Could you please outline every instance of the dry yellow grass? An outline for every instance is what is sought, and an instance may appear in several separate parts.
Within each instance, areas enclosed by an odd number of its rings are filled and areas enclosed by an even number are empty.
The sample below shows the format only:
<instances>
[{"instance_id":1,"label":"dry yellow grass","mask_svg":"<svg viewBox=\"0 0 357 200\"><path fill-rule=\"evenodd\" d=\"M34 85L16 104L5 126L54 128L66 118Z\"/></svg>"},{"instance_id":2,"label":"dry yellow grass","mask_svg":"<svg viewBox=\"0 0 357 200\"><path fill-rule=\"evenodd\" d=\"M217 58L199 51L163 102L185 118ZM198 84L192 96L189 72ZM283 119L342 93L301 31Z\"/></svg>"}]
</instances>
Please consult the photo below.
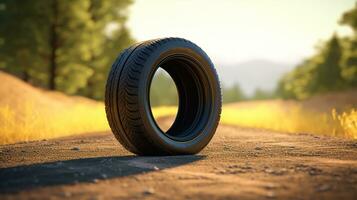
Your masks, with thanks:
<instances>
[{"instance_id":1,"label":"dry yellow grass","mask_svg":"<svg viewBox=\"0 0 357 200\"><path fill-rule=\"evenodd\" d=\"M221 123L226 124L267 129L291 133L308 133L334 136L357 139L357 89L353 89L348 91L334 92L322 95L318 95L304 101L284 100L273 100L257 101L243 102L225 105L222 112Z\"/></svg>"},{"instance_id":2,"label":"dry yellow grass","mask_svg":"<svg viewBox=\"0 0 357 200\"><path fill-rule=\"evenodd\" d=\"M334 120L337 120L340 124L343 130L343 132L347 137L351 137L352 138L357 139L357 110L353 109L348 112L343 112L342 114L338 115L334 115Z\"/></svg>"},{"instance_id":3,"label":"dry yellow grass","mask_svg":"<svg viewBox=\"0 0 357 200\"><path fill-rule=\"evenodd\" d=\"M300 103L293 103L289 101L284 101L277 100L273 101L246 102L242 103L223 105L221 119L220 123L228 125L237 125L243 127L249 127L258 128L290 133L307 133L357 139L357 111L355 107L339 113L333 108L330 112L316 111L305 108ZM154 108L153 111L155 118L175 115L177 108L172 106L163 106L165 107Z\"/></svg>"},{"instance_id":4,"label":"dry yellow grass","mask_svg":"<svg viewBox=\"0 0 357 200\"><path fill-rule=\"evenodd\" d=\"M152 109L152 112L155 119L157 119L161 117L172 116L176 115L177 111L177 107L175 106L159 106L161 107L156 107Z\"/></svg>"},{"instance_id":5,"label":"dry yellow grass","mask_svg":"<svg viewBox=\"0 0 357 200\"><path fill-rule=\"evenodd\" d=\"M103 131L109 129L105 116L103 103L94 101L80 97L70 97L58 92L50 92L41 90L33 87L10 75L0 72L0 78L2 83L0 86L0 144L5 144L33 140L45 139L89 132Z\"/></svg>"},{"instance_id":6,"label":"dry yellow grass","mask_svg":"<svg viewBox=\"0 0 357 200\"><path fill-rule=\"evenodd\" d=\"M102 102L98 102L81 97L68 96L58 92L50 92L35 88L12 76L0 71L0 78L1 82L0 89L0 144L6 144L27 141L53 138L91 132L107 131L110 130L105 114L104 105ZM155 118L173 115L177 112L177 107L172 107L163 106L158 108L153 108L153 114Z\"/></svg>"},{"instance_id":7,"label":"dry yellow grass","mask_svg":"<svg viewBox=\"0 0 357 200\"><path fill-rule=\"evenodd\" d=\"M80 103L63 107L63 109L47 110L49 108L39 108L31 103L26 103L22 106L22 111L20 112L11 108L10 106L0 106L0 144L14 143L17 142L52 138L90 132L104 131L109 129L105 116L103 105L99 103L96 105L81 105Z\"/></svg>"},{"instance_id":8,"label":"dry yellow grass","mask_svg":"<svg viewBox=\"0 0 357 200\"><path fill-rule=\"evenodd\" d=\"M38 107L36 103L27 102L20 106L22 110L14 109L9 106L0 106L0 144L6 144L19 142L53 138L78 134L88 133L93 132L106 131L110 130L105 114L104 105L101 103L92 103L90 104L79 101L70 105L62 105L60 110L59 108L54 109L46 107ZM157 118L172 115L176 113L176 107L164 107L154 108L153 111L154 117Z\"/></svg>"},{"instance_id":9,"label":"dry yellow grass","mask_svg":"<svg viewBox=\"0 0 357 200\"><path fill-rule=\"evenodd\" d=\"M325 135L347 138L357 139L357 110L353 108L349 109L340 113L333 109L330 112L316 111L305 108L297 102L276 100L272 101L267 101L247 102L232 104L228 104L223 106L220 123L228 125L237 125L243 127L251 127L277 131L291 133L305 133ZM153 116L162 117L176 114L176 107L166 107L155 108L152 112L160 112Z\"/></svg>"},{"instance_id":10,"label":"dry yellow grass","mask_svg":"<svg viewBox=\"0 0 357 200\"><path fill-rule=\"evenodd\" d=\"M110 130L105 114L104 105L102 102L98 102L81 97L67 96L61 93L45 91L31 86L12 76L0 71L0 78L2 82L0 86L0 144L6 144L27 141L45 139L92 132L106 131ZM173 107L164 107L153 108L153 115L157 118L175 114L177 108Z\"/></svg>"},{"instance_id":11,"label":"dry yellow grass","mask_svg":"<svg viewBox=\"0 0 357 200\"><path fill-rule=\"evenodd\" d=\"M282 101L269 101L263 102L257 102L250 104L253 106L246 106L228 105L224 107L221 119L221 123L231 125L237 125L245 127L252 127L272 130L291 133L309 133L326 135L357 139L357 112L353 109L338 114L335 110L331 110L331 112L320 112L309 110L298 104L287 104Z\"/></svg>"}]
</instances>

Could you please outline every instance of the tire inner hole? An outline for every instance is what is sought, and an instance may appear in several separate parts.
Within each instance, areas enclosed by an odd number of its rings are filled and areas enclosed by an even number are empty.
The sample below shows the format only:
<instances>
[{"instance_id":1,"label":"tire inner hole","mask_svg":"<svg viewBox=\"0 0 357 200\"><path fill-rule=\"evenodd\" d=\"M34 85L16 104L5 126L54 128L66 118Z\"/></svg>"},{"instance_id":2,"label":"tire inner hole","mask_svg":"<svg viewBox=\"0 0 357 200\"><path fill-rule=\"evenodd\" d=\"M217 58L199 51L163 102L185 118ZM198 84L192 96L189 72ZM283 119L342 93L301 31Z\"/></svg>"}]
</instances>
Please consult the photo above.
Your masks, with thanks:
<instances>
[{"instance_id":1,"label":"tire inner hole","mask_svg":"<svg viewBox=\"0 0 357 200\"><path fill-rule=\"evenodd\" d=\"M150 95L150 108L157 126L168 137L174 140L184 142L189 141L198 136L206 125L208 119L211 106L211 102L208 97L209 95L209 83L203 72L193 59L192 60L185 57L169 57L159 65L158 70L156 70L150 85ZM158 73L157 77L165 77L166 82L160 80L155 78L157 72ZM158 100L151 100L151 95L155 96L155 92ZM153 88L157 86L157 90Z\"/></svg>"},{"instance_id":2,"label":"tire inner hole","mask_svg":"<svg viewBox=\"0 0 357 200\"><path fill-rule=\"evenodd\" d=\"M160 66L156 71L152 79L150 87L150 103L151 111L155 119L156 123L161 130L166 133L174 122L178 111L178 107L179 99L177 88L175 83L171 76L163 69Z\"/></svg>"}]
</instances>

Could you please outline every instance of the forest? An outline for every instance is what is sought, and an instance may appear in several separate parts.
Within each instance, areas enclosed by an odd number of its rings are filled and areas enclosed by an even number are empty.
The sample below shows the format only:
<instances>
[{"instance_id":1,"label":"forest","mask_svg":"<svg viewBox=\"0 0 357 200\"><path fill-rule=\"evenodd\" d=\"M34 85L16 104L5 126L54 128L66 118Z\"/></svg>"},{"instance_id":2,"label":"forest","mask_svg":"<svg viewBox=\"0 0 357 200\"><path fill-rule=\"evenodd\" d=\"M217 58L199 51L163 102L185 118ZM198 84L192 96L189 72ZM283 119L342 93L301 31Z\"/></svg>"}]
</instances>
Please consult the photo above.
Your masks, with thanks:
<instances>
[{"instance_id":1,"label":"forest","mask_svg":"<svg viewBox=\"0 0 357 200\"><path fill-rule=\"evenodd\" d=\"M284 76L280 81L276 92L277 96L285 98L304 99L312 96L312 95L324 93L331 91L345 90L357 86L357 3L354 8L344 13L341 17L339 23L342 25L348 26L352 29L353 33L351 36L345 37L340 37L335 33L330 39L319 46L314 55L308 58L301 63L292 71Z\"/></svg>"},{"instance_id":2,"label":"forest","mask_svg":"<svg viewBox=\"0 0 357 200\"><path fill-rule=\"evenodd\" d=\"M106 80L109 69L120 51L136 42L126 25L128 14L128 8L133 2L129 0L88 0L74 1L44 0L32 1L10 0L0 0L0 70L10 73L35 86L51 90L59 91L71 95L79 95L98 100L103 100ZM269 99L273 98L296 99L305 99L314 95L334 91L345 90L357 86L357 3L354 8L345 12L340 18L339 24L352 28L352 35L340 37L337 33L333 34L329 40L319 43L314 55L307 58L291 71L283 76L277 85L275 91L266 91L257 89L253 96L246 96L237 83L223 88L223 99L225 103L254 99ZM169 84L170 78L161 71L153 82L152 91L152 105L174 105L177 101L177 95L173 84ZM160 95L161 91L169 91L165 96Z\"/></svg>"},{"instance_id":3,"label":"forest","mask_svg":"<svg viewBox=\"0 0 357 200\"><path fill-rule=\"evenodd\" d=\"M79 95L100 100L104 99L104 87L107 75L112 63L120 51L127 47L135 42L125 24L127 17L127 8L133 2L129 0L83 0L77 1L41 0L35 1L23 0L0 0L0 69L17 76L30 84L50 90L55 90L74 95Z\"/></svg>"}]
</instances>

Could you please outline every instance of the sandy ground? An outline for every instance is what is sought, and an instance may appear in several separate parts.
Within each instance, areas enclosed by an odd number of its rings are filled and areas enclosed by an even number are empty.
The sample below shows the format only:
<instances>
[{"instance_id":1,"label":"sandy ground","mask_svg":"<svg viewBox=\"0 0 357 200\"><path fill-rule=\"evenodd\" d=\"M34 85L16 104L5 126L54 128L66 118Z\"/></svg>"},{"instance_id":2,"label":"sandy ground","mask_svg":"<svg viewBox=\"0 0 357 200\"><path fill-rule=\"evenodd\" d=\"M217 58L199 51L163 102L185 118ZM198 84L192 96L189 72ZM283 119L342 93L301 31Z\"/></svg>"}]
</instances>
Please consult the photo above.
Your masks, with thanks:
<instances>
[{"instance_id":1,"label":"sandy ground","mask_svg":"<svg viewBox=\"0 0 357 200\"><path fill-rule=\"evenodd\" d=\"M122 148L110 133L96 133L50 140L0 146L0 199L61 199L65 198L82 199L232 199L357 199L357 141L303 134L288 134L220 125L213 140L199 155L185 156L159 157L138 157L129 153Z\"/></svg>"}]
</instances>

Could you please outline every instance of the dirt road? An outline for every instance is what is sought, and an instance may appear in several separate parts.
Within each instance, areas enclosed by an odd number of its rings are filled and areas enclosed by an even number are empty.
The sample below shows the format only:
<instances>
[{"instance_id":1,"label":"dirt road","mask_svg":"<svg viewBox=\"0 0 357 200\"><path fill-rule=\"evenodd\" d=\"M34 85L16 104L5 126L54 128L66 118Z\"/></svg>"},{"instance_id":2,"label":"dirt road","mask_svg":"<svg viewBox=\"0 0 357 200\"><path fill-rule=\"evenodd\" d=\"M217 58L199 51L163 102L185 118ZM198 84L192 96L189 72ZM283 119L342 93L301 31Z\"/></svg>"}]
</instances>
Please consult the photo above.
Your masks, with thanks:
<instances>
[{"instance_id":1,"label":"dirt road","mask_svg":"<svg viewBox=\"0 0 357 200\"><path fill-rule=\"evenodd\" d=\"M97 133L51 140L0 146L0 199L56 198L111 199L125 198L132 199L357 199L357 141L352 141L340 139L302 134L286 134L221 125L218 130L212 142L199 155L189 156L157 157L138 157L127 152L121 147L110 133Z\"/></svg>"}]
</instances>

